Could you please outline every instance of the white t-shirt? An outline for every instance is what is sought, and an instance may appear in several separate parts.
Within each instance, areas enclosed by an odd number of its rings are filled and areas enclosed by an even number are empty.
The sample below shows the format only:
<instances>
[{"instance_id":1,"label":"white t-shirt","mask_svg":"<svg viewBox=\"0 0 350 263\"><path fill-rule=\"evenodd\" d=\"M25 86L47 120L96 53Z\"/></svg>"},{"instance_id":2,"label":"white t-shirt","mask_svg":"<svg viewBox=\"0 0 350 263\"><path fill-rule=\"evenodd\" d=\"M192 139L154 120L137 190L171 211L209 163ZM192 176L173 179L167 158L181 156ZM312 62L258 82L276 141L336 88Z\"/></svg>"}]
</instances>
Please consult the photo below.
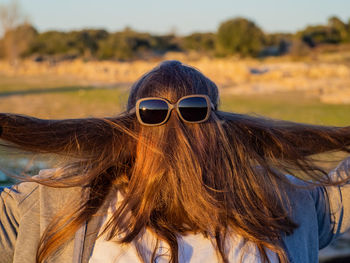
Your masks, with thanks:
<instances>
[{"instance_id":1,"label":"white t-shirt","mask_svg":"<svg viewBox=\"0 0 350 263\"><path fill-rule=\"evenodd\" d=\"M194 263L207 263L220 262L219 257L210 239L206 238L201 234L189 234L189 235L178 237L179 251L179 263L185 263L189 262ZM96 240L89 263L126 263L141 262L138 255L135 244L133 243L126 245L111 241L106 240L106 235L102 235ZM261 261L257 246L251 243L246 243L243 248L243 238L237 235L227 240L228 256L230 262L240 262L242 253L244 253L243 262L246 263L256 263ZM156 238L148 229L142 237L142 240L141 244L143 253L150 259L156 243ZM159 241L157 255L162 255L157 257L156 263L165 263L169 262L170 252L168 245L164 241ZM266 249L267 254L271 263L275 263L279 262L276 254L270 250ZM108 222L115 208L111 206L109 209L107 214L104 219L104 223ZM100 228L103 230L105 225ZM117 197L121 197L119 193Z\"/></svg>"}]
</instances>

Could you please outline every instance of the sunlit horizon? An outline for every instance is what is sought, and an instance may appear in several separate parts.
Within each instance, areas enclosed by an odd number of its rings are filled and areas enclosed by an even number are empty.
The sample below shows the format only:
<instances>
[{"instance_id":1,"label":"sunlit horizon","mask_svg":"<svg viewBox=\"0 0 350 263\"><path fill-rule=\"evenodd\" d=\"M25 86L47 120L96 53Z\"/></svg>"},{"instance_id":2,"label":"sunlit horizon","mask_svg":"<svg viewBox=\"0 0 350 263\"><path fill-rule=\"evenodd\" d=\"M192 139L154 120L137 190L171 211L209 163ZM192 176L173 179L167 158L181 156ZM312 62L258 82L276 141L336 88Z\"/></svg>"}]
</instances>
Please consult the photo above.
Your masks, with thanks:
<instances>
[{"instance_id":1,"label":"sunlit horizon","mask_svg":"<svg viewBox=\"0 0 350 263\"><path fill-rule=\"evenodd\" d=\"M157 34L174 33L180 35L185 35L195 32L215 32L222 21L235 17L244 17L252 20L266 32L271 33L279 32L292 33L302 29L309 25L326 24L329 17L336 16L346 22L350 20L350 1L342 0L329 1L325 0L314 1L290 0L286 1L270 0L261 1L257 0L240 1L224 0L216 2L207 0L195 0L191 1L181 0L174 2L156 0L142 1L117 1L105 0L95 1L91 0L59 1L29 0L20 0L19 3L23 14L32 25L41 32L52 30L67 31L86 29L105 29L111 32L120 31L127 27L131 28L136 31ZM0 0L0 4L8 4L10 0Z\"/></svg>"}]
</instances>

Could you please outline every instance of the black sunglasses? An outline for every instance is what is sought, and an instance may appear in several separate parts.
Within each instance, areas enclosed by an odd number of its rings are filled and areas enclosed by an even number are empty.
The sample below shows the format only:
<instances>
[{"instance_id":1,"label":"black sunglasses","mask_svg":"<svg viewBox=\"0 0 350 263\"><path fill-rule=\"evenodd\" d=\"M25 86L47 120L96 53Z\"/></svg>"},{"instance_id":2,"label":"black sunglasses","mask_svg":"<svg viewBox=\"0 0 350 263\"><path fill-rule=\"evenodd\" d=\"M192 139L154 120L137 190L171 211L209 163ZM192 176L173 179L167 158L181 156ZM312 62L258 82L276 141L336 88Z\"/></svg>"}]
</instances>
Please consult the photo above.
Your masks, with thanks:
<instances>
[{"instance_id":1,"label":"black sunglasses","mask_svg":"<svg viewBox=\"0 0 350 263\"><path fill-rule=\"evenodd\" d=\"M135 112L139 122L144 125L151 126L155 126L164 124L168 120L171 111L174 107L176 109L181 120L185 122L194 123L200 123L206 121L210 115L211 109L215 109L214 106L207 95L190 95L180 98L175 104L171 104L167 99L156 97L150 97L144 98L137 100L136 105L130 112Z\"/></svg>"}]
</instances>

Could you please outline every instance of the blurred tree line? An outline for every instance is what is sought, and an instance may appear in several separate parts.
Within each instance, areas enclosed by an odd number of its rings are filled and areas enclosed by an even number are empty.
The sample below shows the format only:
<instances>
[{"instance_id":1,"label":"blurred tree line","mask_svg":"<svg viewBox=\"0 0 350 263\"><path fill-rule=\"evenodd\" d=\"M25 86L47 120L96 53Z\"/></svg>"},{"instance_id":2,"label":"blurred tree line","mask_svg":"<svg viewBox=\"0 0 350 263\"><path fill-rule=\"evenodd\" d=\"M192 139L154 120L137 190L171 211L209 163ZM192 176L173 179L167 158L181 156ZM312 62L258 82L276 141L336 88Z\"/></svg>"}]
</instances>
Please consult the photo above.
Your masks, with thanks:
<instances>
[{"instance_id":1,"label":"blurred tree line","mask_svg":"<svg viewBox=\"0 0 350 263\"><path fill-rule=\"evenodd\" d=\"M326 25L309 26L294 34L287 34L279 33L269 34L265 32L254 22L242 17L238 17L222 22L215 33L195 33L185 36L178 36L174 34L160 35L153 35L149 33L137 32L127 27L123 31L110 33L102 29L87 29L67 32L55 31L39 32L28 22L20 18L17 4L14 2L7 6L0 6L0 20L2 27L3 35L0 41L0 58L6 58L13 61L19 58L32 58L38 61L50 58L61 59L70 59L79 58L103 60L108 59L122 60L145 59L163 55L168 51L194 52L211 56L230 56L234 55L244 57L276 56L285 54L304 55L311 49L324 44L338 44L350 42L350 18L347 23L336 17L329 18Z\"/></svg>"}]
</instances>

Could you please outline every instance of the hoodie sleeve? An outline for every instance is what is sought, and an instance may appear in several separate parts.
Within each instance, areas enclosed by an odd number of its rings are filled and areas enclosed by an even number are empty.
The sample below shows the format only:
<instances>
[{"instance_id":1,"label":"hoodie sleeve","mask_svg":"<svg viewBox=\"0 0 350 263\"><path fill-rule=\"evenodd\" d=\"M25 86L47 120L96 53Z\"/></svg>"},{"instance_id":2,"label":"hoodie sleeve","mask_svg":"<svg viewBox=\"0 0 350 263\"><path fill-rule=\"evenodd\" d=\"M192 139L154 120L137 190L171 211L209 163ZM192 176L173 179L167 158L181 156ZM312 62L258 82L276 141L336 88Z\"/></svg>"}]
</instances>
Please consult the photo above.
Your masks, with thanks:
<instances>
[{"instance_id":1,"label":"hoodie sleeve","mask_svg":"<svg viewBox=\"0 0 350 263\"><path fill-rule=\"evenodd\" d=\"M21 184L13 186L10 188L6 188L1 192L0 197L0 263L5 263L12 262L14 254L16 242L20 225L21 215L21 204L36 188L33 183L21 183Z\"/></svg>"},{"instance_id":2,"label":"hoodie sleeve","mask_svg":"<svg viewBox=\"0 0 350 263\"><path fill-rule=\"evenodd\" d=\"M333 233L336 237L350 230L350 178L347 182L339 186L333 186L325 187L327 195L329 202L331 221L333 226ZM343 161L330 173L330 177L335 181L344 179L350 177L350 157Z\"/></svg>"},{"instance_id":3,"label":"hoodie sleeve","mask_svg":"<svg viewBox=\"0 0 350 263\"><path fill-rule=\"evenodd\" d=\"M0 258L0 262L12 262L12 256L13 258L15 244L18 232L19 222L19 217L18 204L16 199L14 190L6 188L1 192L0 199L0 253L1 257Z\"/></svg>"}]
</instances>

